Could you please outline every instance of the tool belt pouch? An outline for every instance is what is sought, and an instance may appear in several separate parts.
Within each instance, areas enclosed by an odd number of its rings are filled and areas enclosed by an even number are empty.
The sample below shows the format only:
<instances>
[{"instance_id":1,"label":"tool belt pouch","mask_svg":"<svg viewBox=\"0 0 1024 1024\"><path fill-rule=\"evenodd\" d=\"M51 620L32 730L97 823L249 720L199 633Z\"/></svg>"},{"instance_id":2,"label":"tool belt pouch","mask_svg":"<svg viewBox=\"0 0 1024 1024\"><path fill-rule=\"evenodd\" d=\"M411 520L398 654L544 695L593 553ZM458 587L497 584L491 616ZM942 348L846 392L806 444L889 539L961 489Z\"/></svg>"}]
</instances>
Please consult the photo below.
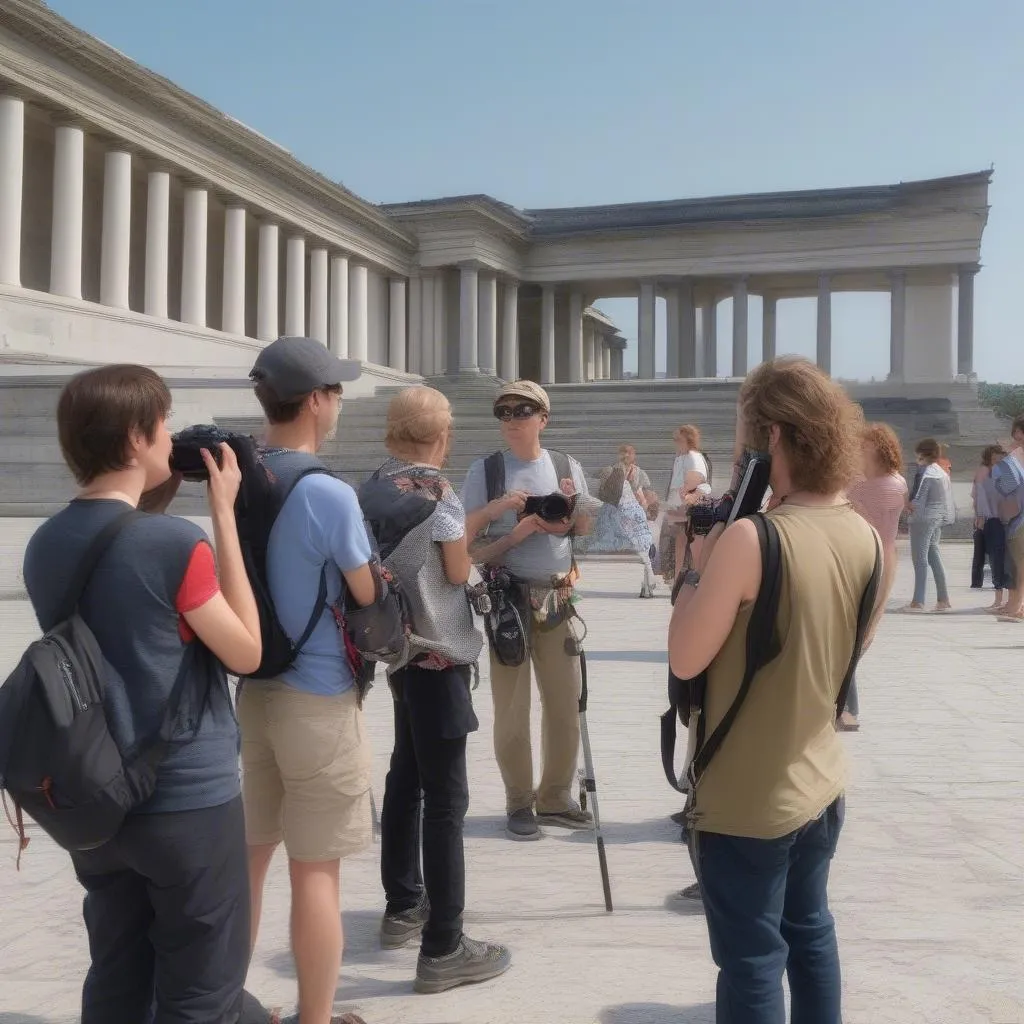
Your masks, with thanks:
<instances>
[{"instance_id":1,"label":"tool belt pouch","mask_svg":"<svg viewBox=\"0 0 1024 1024\"><path fill-rule=\"evenodd\" d=\"M553 578L551 584L538 584L526 585L532 620L532 628L541 633L547 633L557 628L567 621L573 614L574 585L577 575L574 570L567 576Z\"/></svg>"},{"instance_id":2,"label":"tool belt pouch","mask_svg":"<svg viewBox=\"0 0 1024 1024\"><path fill-rule=\"evenodd\" d=\"M514 579L508 586L498 591L492 591L492 609L484 618L485 631L491 650L499 664L508 667L518 667L526 660L529 650L529 632L531 620L528 584Z\"/></svg>"}]
</instances>

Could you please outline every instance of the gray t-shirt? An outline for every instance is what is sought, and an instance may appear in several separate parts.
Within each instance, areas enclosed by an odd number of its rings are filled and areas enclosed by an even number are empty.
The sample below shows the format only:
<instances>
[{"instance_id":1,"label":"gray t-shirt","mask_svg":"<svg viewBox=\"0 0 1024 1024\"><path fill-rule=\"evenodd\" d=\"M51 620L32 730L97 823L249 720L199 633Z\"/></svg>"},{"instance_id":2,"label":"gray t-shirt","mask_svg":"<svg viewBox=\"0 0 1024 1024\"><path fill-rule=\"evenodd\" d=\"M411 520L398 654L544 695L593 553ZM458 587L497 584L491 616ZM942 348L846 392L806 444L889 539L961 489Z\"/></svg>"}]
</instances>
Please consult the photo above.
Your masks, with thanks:
<instances>
[{"instance_id":1,"label":"gray t-shirt","mask_svg":"<svg viewBox=\"0 0 1024 1024\"><path fill-rule=\"evenodd\" d=\"M572 542L570 538L536 533L506 552L501 563L515 575L532 582L548 582L552 576L564 576L572 567ZM503 453L505 472L505 489L509 492L519 490L531 495L545 495L560 491L560 483L552 459L544 449L539 459L531 461L520 460L507 451ZM470 467L462 487L461 499L467 514L479 509L488 503L484 459L478 459ZM486 528L484 537L495 540L512 533L517 521L516 514L510 510ZM577 495L590 496L581 464L570 457L570 466Z\"/></svg>"}]
</instances>

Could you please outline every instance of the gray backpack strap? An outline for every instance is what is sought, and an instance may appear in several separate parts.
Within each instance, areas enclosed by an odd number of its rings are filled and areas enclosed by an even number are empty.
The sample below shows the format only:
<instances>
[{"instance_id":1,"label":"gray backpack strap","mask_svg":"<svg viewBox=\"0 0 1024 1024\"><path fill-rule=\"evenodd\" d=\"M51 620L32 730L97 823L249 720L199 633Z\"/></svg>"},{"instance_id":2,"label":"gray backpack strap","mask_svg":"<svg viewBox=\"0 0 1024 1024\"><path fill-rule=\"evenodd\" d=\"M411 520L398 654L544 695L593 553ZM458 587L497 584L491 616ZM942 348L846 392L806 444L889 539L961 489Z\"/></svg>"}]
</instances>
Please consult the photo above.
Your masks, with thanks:
<instances>
[{"instance_id":1,"label":"gray backpack strap","mask_svg":"<svg viewBox=\"0 0 1024 1024\"><path fill-rule=\"evenodd\" d=\"M570 459L568 455L564 452L557 450L548 449L559 483L565 479L574 480Z\"/></svg>"},{"instance_id":2,"label":"gray backpack strap","mask_svg":"<svg viewBox=\"0 0 1024 1024\"><path fill-rule=\"evenodd\" d=\"M505 495L505 477L504 454L501 450L493 453L485 458L484 467L487 497L487 503Z\"/></svg>"}]
</instances>

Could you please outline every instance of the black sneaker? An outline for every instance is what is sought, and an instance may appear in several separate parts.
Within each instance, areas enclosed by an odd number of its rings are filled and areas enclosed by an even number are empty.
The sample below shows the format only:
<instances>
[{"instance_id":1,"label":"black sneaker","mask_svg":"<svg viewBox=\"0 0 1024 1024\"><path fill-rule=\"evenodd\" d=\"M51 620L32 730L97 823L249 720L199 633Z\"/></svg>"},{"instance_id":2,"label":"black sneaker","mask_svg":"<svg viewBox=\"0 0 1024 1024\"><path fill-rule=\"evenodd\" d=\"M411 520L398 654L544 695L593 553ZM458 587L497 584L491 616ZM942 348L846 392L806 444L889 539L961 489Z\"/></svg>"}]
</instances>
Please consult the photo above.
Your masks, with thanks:
<instances>
[{"instance_id":1,"label":"black sneaker","mask_svg":"<svg viewBox=\"0 0 1024 1024\"><path fill-rule=\"evenodd\" d=\"M593 815L574 804L565 810L556 812L538 812L537 819L540 824L566 828L574 830L586 830L595 828Z\"/></svg>"},{"instance_id":2,"label":"black sneaker","mask_svg":"<svg viewBox=\"0 0 1024 1024\"><path fill-rule=\"evenodd\" d=\"M446 956L435 958L419 955L413 991L423 994L436 994L462 985L482 982L503 974L511 965L510 951L501 945L479 942L463 936L455 952Z\"/></svg>"},{"instance_id":3,"label":"black sneaker","mask_svg":"<svg viewBox=\"0 0 1024 1024\"><path fill-rule=\"evenodd\" d=\"M424 893L417 905L409 910L394 914L384 913L381 924L381 945L383 949L398 949L419 938L429 916L430 908L429 901Z\"/></svg>"},{"instance_id":4,"label":"black sneaker","mask_svg":"<svg viewBox=\"0 0 1024 1024\"><path fill-rule=\"evenodd\" d=\"M704 906L698 883L694 883L678 891L670 896L670 903L677 912L685 914L704 914Z\"/></svg>"},{"instance_id":5,"label":"black sneaker","mask_svg":"<svg viewBox=\"0 0 1024 1024\"><path fill-rule=\"evenodd\" d=\"M519 841L532 841L542 839L542 834L538 826L537 818L531 808L523 808L509 813L506 826L506 835L511 839Z\"/></svg>"}]
</instances>

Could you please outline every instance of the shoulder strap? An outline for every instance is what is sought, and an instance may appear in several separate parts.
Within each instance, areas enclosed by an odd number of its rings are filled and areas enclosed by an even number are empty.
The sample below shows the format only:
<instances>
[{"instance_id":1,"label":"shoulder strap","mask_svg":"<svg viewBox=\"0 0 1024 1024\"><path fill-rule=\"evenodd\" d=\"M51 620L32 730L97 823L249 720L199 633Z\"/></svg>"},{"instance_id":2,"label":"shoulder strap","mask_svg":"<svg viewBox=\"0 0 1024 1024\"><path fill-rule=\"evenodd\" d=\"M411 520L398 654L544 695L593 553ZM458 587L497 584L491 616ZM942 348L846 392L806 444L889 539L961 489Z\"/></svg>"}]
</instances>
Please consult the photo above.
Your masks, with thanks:
<instances>
[{"instance_id":1,"label":"shoulder strap","mask_svg":"<svg viewBox=\"0 0 1024 1024\"><path fill-rule=\"evenodd\" d=\"M75 612L90 578L100 559L118 534L129 522L146 515L138 509L131 509L120 514L106 525L93 540L81 558L64 598L57 621L64 621Z\"/></svg>"},{"instance_id":2,"label":"shoulder strap","mask_svg":"<svg viewBox=\"0 0 1024 1024\"><path fill-rule=\"evenodd\" d=\"M566 453L559 450L547 449L548 452L554 466L559 483L564 479L572 479L573 477L570 458Z\"/></svg>"},{"instance_id":3,"label":"shoulder strap","mask_svg":"<svg viewBox=\"0 0 1024 1024\"><path fill-rule=\"evenodd\" d=\"M317 597L309 619L303 632L293 646L293 656L297 656L312 634L320 620L327 605L327 575L325 562L321 567ZM289 496L302 479L312 474L322 473L330 475L330 471L322 464L308 465L297 473L282 493L278 510L282 509ZM342 574L340 599L344 598L346 588L344 576Z\"/></svg>"},{"instance_id":4,"label":"shoulder strap","mask_svg":"<svg viewBox=\"0 0 1024 1024\"><path fill-rule=\"evenodd\" d=\"M849 665L840 688L836 703L837 719L845 708L855 670L860 658L867 629L875 607L883 564L883 556L877 535L875 539L876 551L875 562L871 576L861 598L858 613L854 646Z\"/></svg>"},{"instance_id":5,"label":"shoulder strap","mask_svg":"<svg viewBox=\"0 0 1024 1024\"><path fill-rule=\"evenodd\" d=\"M749 516L756 527L760 542L762 566L762 578L747 630L746 643L746 664L743 678L735 699L718 726L706 741L698 734L696 752L688 771L691 786L695 786L727 736L746 697L756 672L768 662L774 654L773 647L774 634L781 593L781 544L777 528L767 517L760 513ZM706 716L702 713L698 721L698 731L702 731Z\"/></svg>"},{"instance_id":6,"label":"shoulder strap","mask_svg":"<svg viewBox=\"0 0 1024 1024\"><path fill-rule=\"evenodd\" d=\"M504 454L501 450L487 456L484 461L485 482L488 502L492 501L502 496L505 490L505 477Z\"/></svg>"}]
</instances>

